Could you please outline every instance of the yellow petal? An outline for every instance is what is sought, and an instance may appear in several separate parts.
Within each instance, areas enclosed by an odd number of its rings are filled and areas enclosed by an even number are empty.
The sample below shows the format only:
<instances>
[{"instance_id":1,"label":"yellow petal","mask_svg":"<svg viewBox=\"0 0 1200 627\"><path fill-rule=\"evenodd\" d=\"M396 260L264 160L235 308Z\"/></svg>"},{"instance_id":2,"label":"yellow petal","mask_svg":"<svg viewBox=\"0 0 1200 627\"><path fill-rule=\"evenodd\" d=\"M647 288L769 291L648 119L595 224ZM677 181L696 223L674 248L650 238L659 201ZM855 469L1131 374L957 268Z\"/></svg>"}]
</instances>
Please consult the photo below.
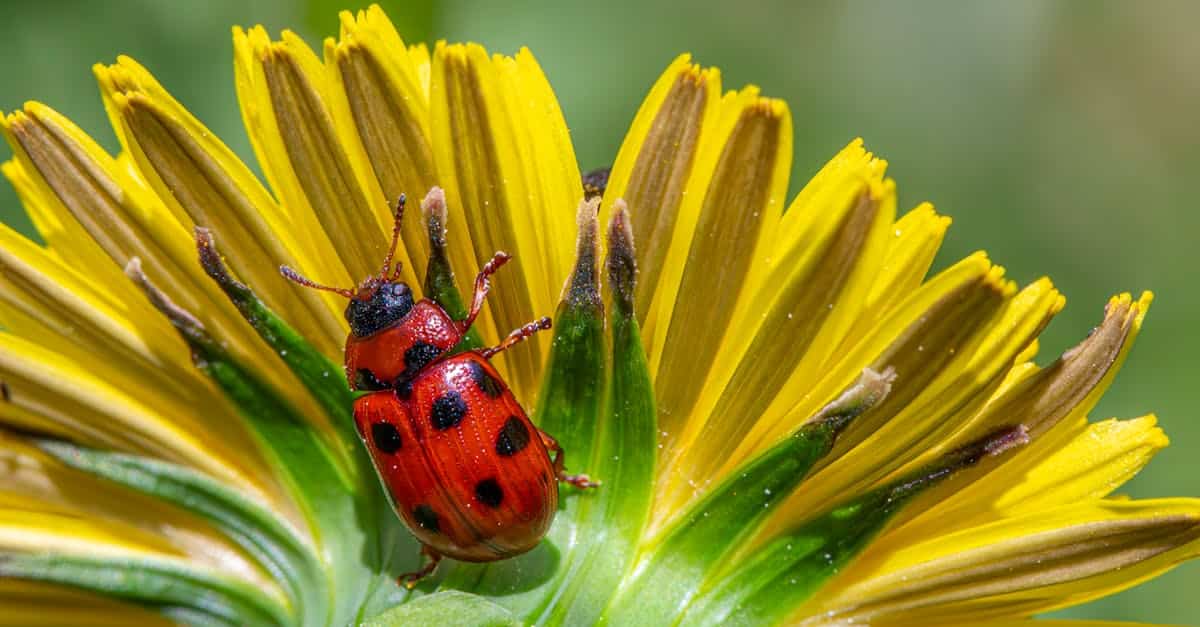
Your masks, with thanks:
<instances>
[{"instance_id":1,"label":"yellow petal","mask_svg":"<svg viewBox=\"0 0 1200 627\"><path fill-rule=\"evenodd\" d=\"M119 529L131 528L146 534L161 537L176 551L197 562L264 586L274 585L258 565L208 524L183 510L151 497L132 492L117 485L68 468L37 449L13 437L0 435L0 461L7 470L0 478L0 501L12 508L17 505L42 512L85 519L96 525L106 525Z\"/></svg>"},{"instance_id":2,"label":"yellow petal","mask_svg":"<svg viewBox=\"0 0 1200 627\"><path fill-rule=\"evenodd\" d=\"M896 221L891 242L886 256L864 304L862 313L846 336L850 340L861 337L921 284L940 246L952 219L937 214L927 202L917 207Z\"/></svg>"},{"instance_id":3,"label":"yellow petal","mask_svg":"<svg viewBox=\"0 0 1200 627\"><path fill-rule=\"evenodd\" d=\"M701 198L694 225L683 223L689 211L682 210L663 270L663 277L655 296L658 319L647 320L654 337L649 356L655 380L660 428L669 434L678 434L694 407L703 388L696 383L707 377L741 298L752 293L765 276L774 240L773 227L782 213L791 159L791 119L784 103L759 97L755 87L724 97L713 141L706 143L695 167L698 174L708 179L707 187L689 192L688 202Z\"/></svg>"},{"instance_id":4,"label":"yellow petal","mask_svg":"<svg viewBox=\"0 0 1200 627\"><path fill-rule=\"evenodd\" d=\"M63 586L40 582L11 579L0 579L0 604L5 610L0 616L0 627L125 627L132 625L151 627L168 627L175 624L162 615L145 608L115 600L96 593L90 593Z\"/></svg>"},{"instance_id":5,"label":"yellow petal","mask_svg":"<svg viewBox=\"0 0 1200 627\"><path fill-rule=\"evenodd\" d=\"M839 439L839 446L825 461L826 466L910 403L947 365L964 346L979 338L1013 289L1002 278L1002 270L994 266L980 253L967 258L944 271L913 294L871 333L838 357L818 383L804 386L784 385L767 413L780 418L758 422L741 444L734 457L738 458L771 442L812 415L866 368L881 372L890 366L898 373L896 384L885 401L857 421Z\"/></svg>"},{"instance_id":6,"label":"yellow petal","mask_svg":"<svg viewBox=\"0 0 1200 627\"><path fill-rule=\"evenodd\" d=\"M1009 516L1046 509L1056 505L1104 497L1138 473L1157 452L1168 445L1168 438L1156 425L1156 416L1148 416L1126 421L1111 419L1089 425L1063 447L1040 459L1030 458L1023 472L1012 474L1022 479L995 498L995 509L1002 515Z\"/></svg>"},{"instance_id":7,"label":"yellow petal","mask_svg":"<svg viewBox=\"0 0 1200 627\"><path fill-rule=\"evenodd\" d=\"M132 295L124 302L112 302L103 296L89 292L89 279L63 266L33 244L0 225L0 272L4 277L0 294L0 318L11 334L0 335L9 352L0 370L9 398L0 408L0 423L125 450L160 455L177 462L193 464L241 486L256 485L260 494L276 494L276 485L234 409L191 364L186 349L161 317L147 310L146 302ZM108 392L89 394L92 385ZM150 425L130 428L129 420ZM82 382L78 389L71 384L76 377ZM127 280L115 285L127 289Z\"/></svg>"},{"instance_id":8,"label":"yellow petal","mask_svg":"<svg viewBox=\"0 0 1200 627\"><path fill-rule=\"evenodd\" d=\"M36 103L27 103L25 109L8 115L4 124L5 135L13 149L26 197L34 200L41 213L51 211L58 225L74 222L82 228L69 230L84 241L93 240L113 260L102 266L110 271L134 256L142 257L149 266L160 270L175 283L187 284L191 279L183 269L178 269L166 242L188 236L172 215L161 213L162 209L155 201L123 188L120 179L121 173L116 161L74 125L51 109Z\"/></svg>"},{"instance_id":9,"label":"yellow petal","mask_svg":"<svg viewBox=\"0 0 1200 627\"><path fill-rule=\"evenodd\" d=\"M884 411L864 414L858 420L884 421L906 405L940 369L946 358L940 356L932 368L916 368L920 364L929 364L931 356L947 355L966 338L983 330L1003 300L1006 287L984 255L978 254L967 258L938 275L907 298L901 306L831 365L817 383L807 382L803 385L785 385L775 392L775 400L766 413L777 418L753 422L744 438L706 439L700 444L708 456L721 462L716 473L696 476L690 475L690 467L679 465L675 470L690 490L682 493L675 491L662 492L656 502L654 523L658 529L685 503L706 491L711 482L736 468L737 464L809 418L849 385L868 367L881 372L889 366L911 374L905 387L894 389L882 405ZM791 507L781 507L780 511L791 517L801 512ZM660 490L677 484L673 480L660 481ZM853 437L861 439L873 429L869 426Z\"/></svg>"},{"instance_id":10,"label":"yellow petal","mask_svg":"<svg viewBox=\"0 0 1200 627\"><path fill-rule=\"evenodd\" d=\"M235 271L256 288L256 293L327 354L335 354L344 340L345 326L340 314L345 302L322 299L322 294L282 280L276 268L285 264L308 272L311 268L295 255L302 250L293 234L302 226L288 219L246 166L228 148L165 91L148 71L125 56L115 65L94 67L113 125L141 175L185 226L198 225L213 229L230 255L228 260Z\"/></svg>"},{"instance_id":11,"label":"yellow petal","mask_svg":"<svg viewBox=\"0 0 1200 627\"><path fill-rule=\"evenodd\" d=\"M20 201L52 255L69 267L88 268L94 275L98 284L109 285L119 278L120 269L117 265L76 220L62 215L63 208L54 197L46 198L36 184L35 177L26 172L22 165L14 159L4 163L0 168L15 190Z\"/></svg>"},{"instance_id":12,"label":"yellow petal","mask_svg":"<svg viewBox=\"0 0 1200 627\"><path fill-rule=\"evenodd\" d=\"M1106 307L1104 320L1086 339L1044 369L1038 370L1010 387L999 397L992 400L973 421L973 427L982 430L1020 421L1029 431L1033 443L1003 460L988 460L959 474L920 497L901 514L894 531L878 539L871 550L887 552L960 520L968 520L994 507L995 489L975 489L974 482L1013 484L1011 479L1068 444L1081 429L1087 415L1120 367L1137 335L1152 297L1148 292L1136 302L1127 293L1113 298Z\"/></svg>"},{"instance_id":13,"label":"yellow petal","mask_svg":"<svg viewBox=\"0 0 1200 627\"><path fill-rule=\"evenodd\" d=\"M427 101L429 100L431 91L432 61L428 47L423 43L408 46L410 56L421 88Z\"/></svg>"},{"instance_id":14,"label":"yellow petal","mask_svg":"<svg viewBox=\"0 0 1200 627\"><path fill-rule=\"evenodd\" d=\"M1200 553L1200 501L1185 498L1126 502L1102 501L1069 506L1012 518L915 543L879 562L864 559L847 570L814 600L811 613L838 619L871 621L884 618L918 624L933 620L975 621L991 617L1024 616L1078 603L1134 585Z\"/></svg>"},{"instance_id":15,"label":"yellow petal","mask_svg":"<svg viewBox=\"0 0 1200 627\"><path fill-rule=\"evenodd\" d=\"M90 364L87 372L119 390L136 390L139 401L156 416L169 416L172 424L207 442L208 453L226 460L257 481L262 481L263 464L234 410L191 364L186 349L163 318L151 311L144 300L129 292L126 302L114 302L88 291L89 279L62 265L38 247L0 225L0 271L5 289L0 290L0 317L9 331L67 363ZM132 288L128 281L120 281L118 288Z\"/></svg>"},{"instance_id":16,"label":"yellow petal","mask_svg":"<svg viewBox=\"0 0 1200 627\"><path fill-rule=\"evenodd\" d=\"M629 208L637 250L638 279L635 298L639 321L644 323L663 268L668 249L675 234L684 198L704 138L713 131L718 118L721 87L719 70L703 69L690 62L690 54L677 57L651 89L635 117L614 162L610 176L601 220L607 224L614 200L623 199ZM699 209L699 203L690 203L686 208L693 212ZM684 221L693 222L694 216Z\"/></svg>"},{"instance_id":17,"label":"yellow petal","mask_svg":"<svg viewBox=\"0 0 1200 627\"><path fill-rule=\"evenodd\" d=\"M23 421L31 415L40 417L57 427L56 431L91 446L133 452L191 466L233 484L250 493L257 492L243 473L234 468L240 452L224 450L223 442L211 434L189 432L171 417L157 414L136 397L96 377L85 364L52 353L23 339L0 332L0 376L8 390L9 401L0 405L1 420L20 427L40 427L45 423L29 425Z\"/></svg>"},{"instance_id":18,"label":"yellow petal","mask_svg":"<svg viewBox=\"0 0 1200 627\"><path fill-rule=\"evenodd\" d=\"M912 380L914 365L940 371L936 375L922 374L918 392L898 390L898 395L910 397L901 406L888 408L886 400L877 411L867 412L864 423L854 425L846 435L797 494L790 498L762 535L766 537L797 524L828 503L842 500L846 494L859 494L883 482L894 481L946 453L980 437L984 433L971 422L1002 380L1015 358L1061 307L1062 299L1048 281L1038 281L1011 299L973 338L960 336L950 344L942 344L936 336L920 339L906 366L899 360L892 366L898 374L895 388L902 384L905 371ZM992 286L990 303L1004 302L1006 286L986 282ZM944 318L937 324L952 328L959 323ZM891 359L903 359L902 353Z\"/></svg>"},{"instance_id":19,"label":"yellow petal","mask_svg":"<svg viewBox=\"0 0 1200 627\"><path fill-rule=\"evenodd\" d=\"M872 179L855 179L853 184L841 185L815 200L815 206L793 207L788 211L808 211L821 216L801 251L776 251L762 287L738 305L708 380L692 382L701 389L694 414L678 438L667 437L667 456L675 456L663 476L677 479L676 490L686 490L682 477L699 481L730 461L728 455L757 421L779 418L765 413L779 390L791 382L812 380L811 371L825 361L859 311L883 256L894 214L893 186L882 181L880 168ZM686 473L675 470L672 465L687 469Z\"/></svg>"},{"instance_id":20,"label":"yellow petal","mask_svg":"<svg viewBox=\"0 0 1200 627\"><path fill-rule=\"evenodd\" d=\"M14 507L0 506L0 554L8 552L44 554L49 546L58 555L120 560L135 559L152 561L166 567L208 571L221 576L227 576L222 572L225 567L234 575L241 574L234 564L208 567L175 547L160 534L161 530L147 531L113 520L103 521L55 512L39 511L26 507ZM259 589L282 603L284 596L276 583L264 578L250 579ZM211 555L218 560L223 556Z\"/></svg>"},{"instance_id":21,"label":"yellow petal","mask_svg":"<svg viewBox=\"0 0 1200 627\"><path fill-rule=\"evenodd\" d=\"M1157 625L1119 621L1083 620L1048 620L1037 618L1019 618L1011 619L971 621L972 627L1168 627L1164 625ZM931 627L961 627L963 623L961 618L941 619L933 618L921 624ZM897 626L907 626L911 624L906 618L896 619L883 618L871 624L888 627ZM809 625L816 625L824 623L809 621L800 624Z\"/></svg>"},{"instance_id":22,"label":"yellow petal","mask_svg":"<svg viewBox=\"0 0 1200 627\"><path fill-rule=\"evenodd\" d=\"M560 288L569 271L573 225L554 216L567 216L582 196L581 182L562 117L542 74L527 51L521 51L516 58L490 57L480 45L439 45L434 53L431 92L431 114L435 162L446 193L449 216L451 261L459 274L469 276L499 249L515 254L515 266L495 276L487 315L480 323L485 338L494 338L555 309ZM522 399L529 403L537 387L540 359L548 347L548 339L537 337L505 355L506 371Z\"/></svg>"},{"instance_id":23,"label":"yellow petal","mask_svg":"<svg viewBox=\"0 0 1200 627\"><path fill-rule=\"evenodd\" d=\"M887 233L895 215L896 200L894 182L883 178L886 164L861 148L857 140L833 160L847 167L824 172L801 191L777 225L770 227L779 235L773 252L755 272L762 275L758 286L739 303L717 361L716 371L742 362L775 363L782 372L751 383L741 399L728 399L728 388L720 402L728 407L725 417L711 416L709 421L773 421L780 415L764 413L767 406L745 397L746 392L758 392L769 404L775 390L815 379L859 314L887 249ZM748 381L735 378L727 384L720 378L706 382L704 393L728 387L743 387ZM780 337L789 337L789 342L779 342Z\"/></svg>"},{"instance_id":24,"label":"yellow petal","mask_svg":"<svg viewBox=\"0 0 1200 627\"><path fill-rule=\"evenodd\" d=\"M861 464L860 468L871 468L872 472L860 472L854 485L861 489L890 473L903 474L916 467L922 467L946 453L995 430L998 426L978 417L978 412L992 396L1022 351L1061 309L1065 301L1048 280L1042 279L1025 288L1010 301L975 347L963 346L958 352L962 359L948 363L943 374L926 385L924 390L887 424L876 431L854 453L862 456L860 460L880 460Z\"/></svg>"},{"instance_id":25,"label":"yellow petal","mask_svg":"<svg viewBox=\"0 0 1200 627\"><path fill-rule=\"evenodd\" d=\"M330 105L334 120L343 139L349 143L358 143L369 161L373 175L386 198L393 199L403 193L415 202L438 182L430 141L428 97L408 50L393 26L376 4L356 16L346 11L341 13L341 36L337 42L327 41L325 56L333 87L330 91ZM403 223L403 239L417 277L424 277L429 247L420 220L410 219Z\"/></svg>"},{"instance_id":26,"label":"yellow petal","mask_svg":"<svg viewBox=\"0 0 1200 627\"><path fill-rule=\"evenodd\" d=\"M231 351L247 363L257 367L281 386L286 379L277 374L282 367L274 356L259 349L259 339L199 266L191 234L144 184L66 118L37 103L27 103L25 110L7 116L4 131L24 172L32 178L40 203L54 209L60 221L77 221L112 259L122 266L135 256L141 259L148 272L162 282L173 298L194 313L221 337L230 342ZM90 283L91 289L110 291L127 287L127 281L119 281L112 277L109 263L97 278L114 280L111 284Z\"/></svg>"},{"instance_id":27,"label":"yellow petal","mask_svg":"<svg viewBox=\"0 0 1200 627\"><path fill-rule=\"evenodd\" d=\"M183 553L157 534L144 532L128 525L105 524L79 517L18 507L0 507L0 551L14 551L30 553L44 552L47 547L53 547L58 554L106 557L126 556L139 557L169 556L182 557Z\"/></svg>"},{"instance_id":28,"label":"yellow petal","mask_svg":"<svg viewBox=\"0 0 1200 627\"><path fill-rule=\"evenodd\" d=\"M315 215L322 229L312 233L308 246L314 256L340 257L342 264L330 263L312 278L325 284L344 285L376 274L386 253L392 220L390 206L375 182L364 154L344 142L335 125L328 104L329 82L326 69L310 49L295 35L285 31L281 42L271 42L262 26L247 31L234 30L235 64L239 98L246 126L261 166L287 213L305 217ZM417 284L406 251L396 253L405 266L403 277L411 286ZM336 265L343 265L347 275Z\"/></svg>"},{"instance_id":29,"label":"yellow petal","mask_svg":"<svg viewBox=\"0 0 1200 627\"><path fill-rule=\"evenodd\" d=\"M577 225L570 209L583 200L581 176L566 122L550 84L535 57L527 48L522 48L511 58L494 54L493 62L497 67L501 81L501 92L511 119L517 148L522 152L521 160L525 167L529 224L525 228L532 228L538 256L536 268L540 270L545 287L534 288L546 295L558 297L558 281L565 281L575 259L574 250L569 244Z\"/></svg>"},{"instance_id":30,"label":"yellow petal","mask_svg":"<svg viewBox=\"0 0 1200 627\"><path fill-rule=\"evenodd\" d=\"M1060 505L1105 497L1139 472L1168 442L1167 437L1156 425L1157 419L1151 415L1131 420L1111 419L1091 424L1075 423L1064 438L1045 438L1005 466L1004 471L1011 481L980 481L972 485L968 496L970 507L959 507L941 511L953 513L937 517L939 530L944 533L990 522L996 519L1030 513ZM912 527L899 531L878 549L884 550L900 541L908 542L915 534L927 529L922 521L916 521Z\"/></svg>"}]
</instances>

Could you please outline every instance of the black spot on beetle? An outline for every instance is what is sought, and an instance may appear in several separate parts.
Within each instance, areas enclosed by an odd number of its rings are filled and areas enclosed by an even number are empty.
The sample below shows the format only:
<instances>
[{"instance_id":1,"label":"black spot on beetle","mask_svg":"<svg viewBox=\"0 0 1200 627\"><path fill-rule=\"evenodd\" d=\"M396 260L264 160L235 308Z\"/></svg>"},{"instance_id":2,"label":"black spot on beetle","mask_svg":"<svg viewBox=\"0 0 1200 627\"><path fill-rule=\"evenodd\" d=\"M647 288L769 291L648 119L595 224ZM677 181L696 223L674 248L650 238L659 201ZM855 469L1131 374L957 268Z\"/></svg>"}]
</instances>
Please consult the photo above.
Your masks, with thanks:
<instances>
[{"instance_id":1,"label":"black spot on beetle","mask_svg":"<svg viewBox=\"0 0 1200 627\"><path fill-rule=\"evenodd\" d=\"M446 430L459 424L467 412L467 405L457 391L452 390L443 394L434 400L431 410L431 420L433 427L437 430Z\"/></svg>"},{"instance_id":2,"label":"black spot on beetle","mask_svg":"<svg viewBox=\"0 0 1200 627\"><path fill-rule=\"evenodd\" d=\"M494 508L498 507L502 503L504 496L503 491L495 478L488 478L480 481L475 485L475 494L478 500L489 507Z\"/></svg>"},{"instance_id":3,"label":"black spot on beetle","mask_svg":"<svg viewBox=\"0 0 1200 627\"><path fill-rule=\"evenodd\" d=\"M436 346L422 342L417 342L407 349L404 355L405 369L401 376L402 379L410 379L416 376L422 369L441 355L442 350Z\"/></svg>"},{"instance_id":4,"label":"black spot on beetle","mask_svg":"<svg viewBox=\"0 0 1200 627\"><path fill-rule=\"evenodd\" d=\"M501 396L503 392L503 388L500 382L494 377L479 363L472 361L469 365L471 376L476 385L490 398L497 398Z\"/></svg>"},{"instance_id":5,"label":"black spot on beetle","mask_svg":"<svg viewBox=\"0 0 1200 627\"><path fill-rule=\"evenodd\" d=\"M514 455L522 450L529 444L530 434L524 423L517 416L510 416L504 424L496 440L496 451L499 455L507 457Z\"/></svg>"},{"instance_id":6,"label":"black spot on beetle","mask_svg":"<svg viewBox=\"0 0 1200 627\"><path fill-rule=\"evenodd\" d=\"M383 453L391 455L400 450L402 446L402 440L401 435L393 424L386 422L379 422L371 425L371 438L377 449Z\"/></svg>"},{"instance_id":7,"label":"black spot on beetle","mask_svg":"<svg viewBox=\"0 0 1200 627\"><path fill-rule=\"evenodd\" d=\"M375 391L385 389L389 386L382 382L368 369L362 368L356 371L354 379L354 389L358 390Z\"/></svg>"},{"instance_id":8,"label":"black spot on beetle","mask_svg":"<svg viewBox=\"0 0 1200 627\"><path fill-rule=\"evenodd\" d=\"M412 392L412 380L404 380L396 384L395 393L398 398L405 400L410 399Z\"/></svg>"},{"instance_id":9,"label":"black spot on beetle","mask_svg":"<svg viewBox=\"0 0 1200 627\"><path fill-rule=\"evenodd\" d=\"M0 381L0 398L5 402L11 402L11 390L6 382Z\"/></svg>"},{"instance_id":10,"label":"black spot on beetle","mask_svg":"<svg viewBox=\"0 0 1200 627\"><path fill-rule=\"evenodd\" d=\"M427 504L420 504L413 509L413 516L416 522L422 529L435 533L440 533L439 517L432 507Z\"/></svg>"}]
</instances>

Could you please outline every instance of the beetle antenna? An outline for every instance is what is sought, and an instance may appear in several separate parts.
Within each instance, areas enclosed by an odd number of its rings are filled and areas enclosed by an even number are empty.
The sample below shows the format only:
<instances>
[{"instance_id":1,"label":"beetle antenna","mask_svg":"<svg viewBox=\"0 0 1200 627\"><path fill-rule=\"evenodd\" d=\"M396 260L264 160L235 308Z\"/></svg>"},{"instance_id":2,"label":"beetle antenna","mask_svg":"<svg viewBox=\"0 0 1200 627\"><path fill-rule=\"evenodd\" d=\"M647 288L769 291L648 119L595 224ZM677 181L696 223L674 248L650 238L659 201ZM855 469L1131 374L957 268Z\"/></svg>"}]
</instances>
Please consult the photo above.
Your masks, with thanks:
<instances>
[{"instance_id":1,"label":"beetle antenna","mask_svg":"<svg viewBox=\"0 0 1200 627\"><path fill-rule=\"evenodd\" d=\"M393 228L389 250L385 258L380 274L380 279L389 280L389 269L392 271L390 280L394 280L399 277L399 273L401 268L401 264L397 262L394 270L391 266L400 237L402 216L406 205L406 195L401 193L397 201L394 216Z\"/></svg>"},{"instance_id":2,"label":"beetle antenna","mask_svg":"<svg viewBox=\"0 0 1200 627\"><path fill-rule=\"evenodd\" d=\"M481 269L475 280L473 300L466 318L458 323L463 332L469 329L480 312L485 298L490 288L490 282L489 277L512 258L509 254L499 251Z\"/></svg>"},{"instance_id":3,"label":"beetle antenna","mask_svg":"<svg viewBox=\"0 0 1200 627\"><path fill-rule=\"evenodd\" d=\"M352 298L356 295L353 290L345 288L339 288L318 284L303 276L289 266L281 265L279 268L280 274L289 280L302 286L324 291L332 292L347 298Z\"/></svg>"}]
</instances>

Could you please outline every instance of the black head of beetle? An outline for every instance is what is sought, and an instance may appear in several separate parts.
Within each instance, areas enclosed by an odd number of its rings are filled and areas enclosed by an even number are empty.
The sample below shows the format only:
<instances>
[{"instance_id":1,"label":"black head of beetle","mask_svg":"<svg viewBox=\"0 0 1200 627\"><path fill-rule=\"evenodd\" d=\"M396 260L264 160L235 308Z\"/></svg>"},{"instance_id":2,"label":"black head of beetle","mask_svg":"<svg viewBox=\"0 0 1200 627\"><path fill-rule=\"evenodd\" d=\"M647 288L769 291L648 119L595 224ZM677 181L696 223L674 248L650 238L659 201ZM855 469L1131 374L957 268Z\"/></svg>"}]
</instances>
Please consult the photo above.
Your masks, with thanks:
<instances>
[{"instance_id":1,"label":"black head of beetle","mask_svg":"<svg viewBox=\"0 0 1200 627\"><path fill-rule=\"evenodd\" d=\"M414 306L414 299L411 289L404 282L385 282L372 290L360 291L361 295L350 299L344 313L353 335L359 338L367 337L393 325L406 316Z\"/></svg>"},{"instance_id":2,"label":"black head of beetle","mask_svg":"<svg viewBox=\"0 0 1200 627\"><path fill-rule=\"evenodd\" d=\"M406 201L405 195L401 193L396 205L391 243L379 273L366 278L356 289L342 288L319 284L301 275L295 270L287 266L280 266L280 272L286 278L302 286L334 293L350 299L343 316L348 322L353 336L360 338L370 336L398 322L410 312L414 305L412 292L408 285L398 280L401 268L400 263L392 263L400 239L401 221Z\"/></svg>"}]
</instances>

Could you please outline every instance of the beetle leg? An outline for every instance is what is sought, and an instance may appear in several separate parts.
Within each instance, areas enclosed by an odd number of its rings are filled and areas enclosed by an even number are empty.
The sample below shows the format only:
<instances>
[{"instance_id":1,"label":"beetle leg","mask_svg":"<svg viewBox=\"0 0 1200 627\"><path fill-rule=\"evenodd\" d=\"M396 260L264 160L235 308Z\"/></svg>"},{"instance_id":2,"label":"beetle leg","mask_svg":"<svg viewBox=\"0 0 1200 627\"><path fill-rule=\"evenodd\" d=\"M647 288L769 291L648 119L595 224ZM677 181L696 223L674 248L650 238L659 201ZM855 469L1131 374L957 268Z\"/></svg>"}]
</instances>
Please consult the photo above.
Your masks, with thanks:
<instances>
[{"instance_id":1,"label":"beetle leg","mask_svg":"<svg viewBox=\"0 0 1200 627\"><path fill-rule=\"evenodd\" d=\"M476 276L472 301L467 317L458 323L461 331L465 333L471 326L480 312L485 298L490 288L490 276L511 259L510 255L502 251L496 253L481 269Z\"/></svg>"},{"instance_id":2,"label":"beetle leg","mask_svg":"<svg viewBox=\"0 0 1200 627\"><path fill-rule=\"evenodd\" d=\"M432 573L437 567L443 556L429 547L423 545L420 554L429 557L431 560L417 571L403 574L398 579L398 583L410 591L424 578Z\"/></svg>"},{"instance_id":3,"label":"beetle leg","mask_svg":"<svg viewBox=\"0 0 1200 627\"><path fill-rule=\"evenodd\" d=\"M527 324L511 332L501 343L494 347L482 350L481 353L484 358L489 358L531 336L539 331L549 329L552 325L550 317L544 317Z\"/></svg>"},{"instance_id":4,"label":"beetle leg","mask_svg":"<svg viewBox=\"0 0 1200 627\"><path fill-rule=\"evenodd\" d=\"M553 453L553 466L558 480L582 489L600 487L599 481L593 481L587 474L567 475L564 466L564 451L555 438L544 431L538 429L539 434L546 449Z\"/></svg>"}]
</instances>

